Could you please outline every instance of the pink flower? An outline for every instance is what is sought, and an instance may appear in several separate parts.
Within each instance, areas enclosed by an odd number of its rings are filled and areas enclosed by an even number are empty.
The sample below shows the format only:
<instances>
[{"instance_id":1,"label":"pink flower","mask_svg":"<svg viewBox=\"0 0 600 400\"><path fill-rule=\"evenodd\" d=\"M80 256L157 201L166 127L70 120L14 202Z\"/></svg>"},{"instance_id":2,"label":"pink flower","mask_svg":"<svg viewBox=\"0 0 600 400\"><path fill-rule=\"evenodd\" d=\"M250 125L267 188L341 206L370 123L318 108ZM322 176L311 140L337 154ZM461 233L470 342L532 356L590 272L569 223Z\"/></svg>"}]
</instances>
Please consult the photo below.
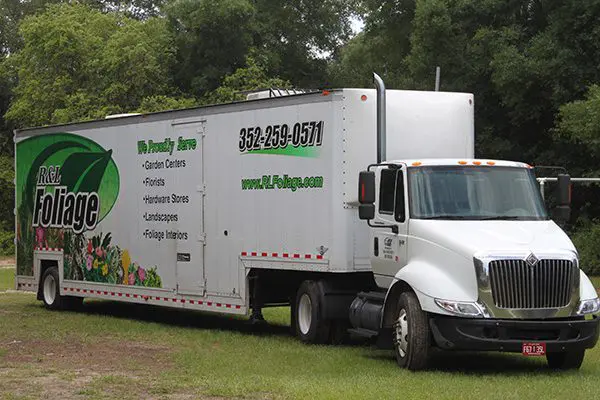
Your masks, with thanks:
<instances>
[{"instance_id":1,"label":"pink flower","mask_svg":"<svg viewBox=\"0 0 600 400\"><path fill-rule=\"evenodd\" d=\"M139 266L138 273L139 278L142 282L144 281L146 276L145 277L146 272L144 268L140 267Z\"/></svg>"},{"instance_id":2,"label":"pink flower","mask_svg":"<svg viewBox=\"0 0 600 400\"><path fill-rule=\"evenodd\" d=\"M93 248L92 241L90 240L88 241L87 250L88 254L92 254L93 250Z\"/></svg>"},{"instance_id":3,"label":"pink flower","mask_svg":"<svg viewBox=\"0 0 600 400\"><path fill-rule=\"evenodd\" d=\"M36 242L38 247L42 247L45 246L46 238L46 234L45 229L41 227L37 227L35 231L36 238Z\"/></svg>"},{"instance_id":4,"label":"pink flower","mask_svg":"<svg viewBox=\"0 0 600 400\"><path fill-rule=\"evenodd\" d=\"M92 266L93 259L92 256L88 255L87 257L86 264L86 269L91 272Z\"/></svg>"},{"instance_id":5,"label":"pink flower","mask_svg":"<svg viewBox=\"0 0 600 400\"><path fill-rule=\"evenodd\" d=\"M97 247L95 252L97 257L100 258L102 257L103 253L102 249L100 248L102 247Z\"/></svg>"},{"instance_id":6,"label":"pink flower","mask_svg":"<svg viewBox=\"0 0 600 400\"><path fill-rule=\"evenodd\" d=\"M134 285L135 283L135 275L134 273L130 273L129 276L129 285Z\"/></svg>"}]
</instances>

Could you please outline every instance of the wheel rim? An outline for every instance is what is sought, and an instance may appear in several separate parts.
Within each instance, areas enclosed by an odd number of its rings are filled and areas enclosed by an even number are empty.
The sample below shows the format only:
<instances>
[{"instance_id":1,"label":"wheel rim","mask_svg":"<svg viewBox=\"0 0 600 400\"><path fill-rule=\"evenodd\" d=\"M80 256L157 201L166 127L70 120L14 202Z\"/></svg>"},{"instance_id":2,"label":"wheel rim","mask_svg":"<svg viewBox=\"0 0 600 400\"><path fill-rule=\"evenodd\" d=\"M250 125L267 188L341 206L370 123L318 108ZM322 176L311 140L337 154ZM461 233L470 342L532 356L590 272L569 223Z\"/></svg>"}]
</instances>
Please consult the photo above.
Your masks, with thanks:
<instances>
[{"instance_id":1,"label":"wheel rim","mask_svg":"<svg viewBox=\"0 0 600 400\"><path fill-rule=\"evenodd\" d=\"M298 323L301 333L306 335L309 332L312 320L312 303L310 298L308 294L304 293L301 297L298 306Z\"/></svg>"},{"instance_id":2,"label":"wheel rim","mask_svg":"<svg viewBox=\"0 0 600 400\"><path fill-rule=\"evenodd\" d=\"M408 322L407 313L405 309L401 309L397 320L395 324L395 341L398 352L401 357L405 357L408 347Z\"/></svg>"},{"instance_id":3,"label":"wheel rim","mask_svg":"<svg viewBox=\"0 0 600 400\"><path fill-rule=\"evenodd\" d=\"M56 295L56 283L55 279L51 274L47 275L44 281L43 291L44 297L45 302L49 305L51 305L54 303Z\"/></svg>"}]
</instances>

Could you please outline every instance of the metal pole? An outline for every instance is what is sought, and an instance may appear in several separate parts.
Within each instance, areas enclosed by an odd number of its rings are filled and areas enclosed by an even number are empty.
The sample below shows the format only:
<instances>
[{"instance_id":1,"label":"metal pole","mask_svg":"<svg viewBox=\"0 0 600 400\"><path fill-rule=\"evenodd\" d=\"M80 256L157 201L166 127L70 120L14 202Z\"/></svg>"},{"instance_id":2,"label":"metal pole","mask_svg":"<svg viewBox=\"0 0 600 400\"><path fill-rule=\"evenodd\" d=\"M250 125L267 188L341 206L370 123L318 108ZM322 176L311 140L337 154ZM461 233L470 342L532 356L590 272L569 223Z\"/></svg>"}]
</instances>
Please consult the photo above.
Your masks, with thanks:
<instances>
[{"instance_id":1,"label":"metal pole","mask_svg":"<svg viewBox=\"0 0 600 400\"><path fill-rule=\"evenodd\" d=\"M440 66L437 66L436 69L435 87L435 91L439 91L440 85L440 76L441 70Z\"/></svg>"},{"instance_id":2,"label":"metal pole","mask_svg":"<svg viewBox=\"0 0 600 400\"><path fill-rule=\"evenodd\" d=\"M377 163L380 163L386 160L386 92L385 85L381 77L375 73L373 73L374 82L377 89L377 117L376 115L377 123Z\"/></svg>"}]
</instances>

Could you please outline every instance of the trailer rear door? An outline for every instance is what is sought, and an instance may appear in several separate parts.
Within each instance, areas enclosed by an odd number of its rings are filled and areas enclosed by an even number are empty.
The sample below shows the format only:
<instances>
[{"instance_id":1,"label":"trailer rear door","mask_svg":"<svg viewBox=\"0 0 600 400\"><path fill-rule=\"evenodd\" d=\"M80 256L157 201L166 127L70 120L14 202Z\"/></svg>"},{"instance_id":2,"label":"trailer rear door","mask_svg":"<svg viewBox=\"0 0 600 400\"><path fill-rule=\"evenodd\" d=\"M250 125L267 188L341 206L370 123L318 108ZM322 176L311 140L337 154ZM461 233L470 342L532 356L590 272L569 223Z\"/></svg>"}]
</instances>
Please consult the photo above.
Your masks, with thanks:
<instances>
[{"instance_id":1,"label":"trailer rear door","mask_svg":"<svg viewBox=\"0 0 600 400\"><path fill-rule=\"evenodd\" d=\"M196 146L193 150L193 157L189 157L184 161L189 164L177 172L176 178L178 193L173 193L172 203L177 209L179 217L178 225L176 234L185 236L173 241L177 245L176 277L178 293L204 295L206 288L204 269L204 248L205 244L204 221L204 193L205 189L204 182L204 135L205 121L194 121L196 122L173 123L174 135L177 141L177 146Z\"/></svg>"}]
</instances>

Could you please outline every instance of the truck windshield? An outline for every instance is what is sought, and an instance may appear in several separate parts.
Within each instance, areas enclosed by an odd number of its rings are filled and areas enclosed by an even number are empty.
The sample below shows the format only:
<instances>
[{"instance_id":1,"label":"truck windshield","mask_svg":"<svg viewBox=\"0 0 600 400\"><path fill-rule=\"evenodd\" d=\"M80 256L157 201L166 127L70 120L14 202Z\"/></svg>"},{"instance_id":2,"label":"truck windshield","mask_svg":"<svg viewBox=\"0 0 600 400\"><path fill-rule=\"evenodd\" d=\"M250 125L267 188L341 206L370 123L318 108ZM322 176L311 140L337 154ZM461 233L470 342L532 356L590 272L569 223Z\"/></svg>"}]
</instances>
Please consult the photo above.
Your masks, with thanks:
<instances>
[{"instance_id":1,"label":"truck windshield","mask_svg":"<svg viewBox=\"0 0 600 400\"><path fill-rule=\"evenodd\" d=\"M547 220L548 218L540 192L532 170L524 168L509 167L445 166L432 166L430 167L409 168L410 213L412 218L421 219L478 220Z\"/></svg>"}]
</instances>

